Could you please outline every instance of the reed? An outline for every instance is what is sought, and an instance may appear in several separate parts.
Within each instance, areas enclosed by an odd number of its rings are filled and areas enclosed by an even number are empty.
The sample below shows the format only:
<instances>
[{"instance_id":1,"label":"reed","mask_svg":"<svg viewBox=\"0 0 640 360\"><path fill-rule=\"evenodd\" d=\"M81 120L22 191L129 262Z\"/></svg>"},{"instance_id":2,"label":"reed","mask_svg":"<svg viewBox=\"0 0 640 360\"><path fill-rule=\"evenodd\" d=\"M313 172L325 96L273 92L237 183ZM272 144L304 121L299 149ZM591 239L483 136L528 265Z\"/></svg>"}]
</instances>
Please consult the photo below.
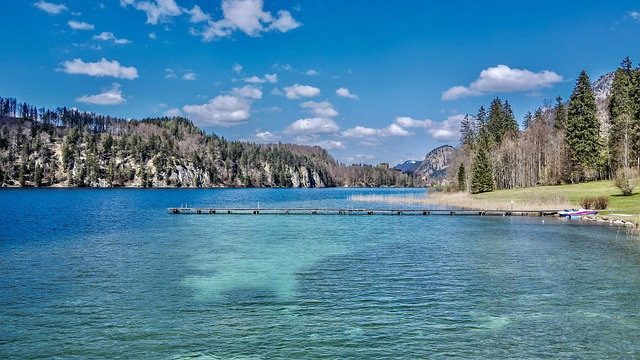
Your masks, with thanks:
<instances>
[{"instance_id":1,"label":"reed","mask_svg":"<svg viewBox=\"0 0 640 360\"><path fill-rule=\"evenodd\" d=\"M450 193L437 192L435 193L426 193L423 195L353 195L347 199L351 201L394 204L414 204L448 206L458 208L476 210L560 210L570 208L571 206L568 200L561 194L555 193L534 195L532 194L512 200L502 199L487 199L479 198L464 192Z\"/></svg>"}]
</instances>

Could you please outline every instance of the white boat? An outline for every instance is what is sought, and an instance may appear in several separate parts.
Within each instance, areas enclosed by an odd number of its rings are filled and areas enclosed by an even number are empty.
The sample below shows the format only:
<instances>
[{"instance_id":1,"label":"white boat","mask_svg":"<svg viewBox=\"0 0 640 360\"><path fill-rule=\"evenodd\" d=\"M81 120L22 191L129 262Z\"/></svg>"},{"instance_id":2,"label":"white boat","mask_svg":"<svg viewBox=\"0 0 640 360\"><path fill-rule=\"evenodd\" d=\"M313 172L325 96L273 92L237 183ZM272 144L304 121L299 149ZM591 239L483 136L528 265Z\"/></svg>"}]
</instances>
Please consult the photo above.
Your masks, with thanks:
<instances>
[{"instance_id":1,"label":"white boat","mask_svg":"<svg viewBox=\"0 0 640 360\"><path fill-rule=\"evenodd\" d=\"M562 217L575 218L580 217L586 215L595 215L599 212L597 210L581 209L573 209L569 210L566 210L558 212L558 215Z\"/></svg>"}]
</instances>

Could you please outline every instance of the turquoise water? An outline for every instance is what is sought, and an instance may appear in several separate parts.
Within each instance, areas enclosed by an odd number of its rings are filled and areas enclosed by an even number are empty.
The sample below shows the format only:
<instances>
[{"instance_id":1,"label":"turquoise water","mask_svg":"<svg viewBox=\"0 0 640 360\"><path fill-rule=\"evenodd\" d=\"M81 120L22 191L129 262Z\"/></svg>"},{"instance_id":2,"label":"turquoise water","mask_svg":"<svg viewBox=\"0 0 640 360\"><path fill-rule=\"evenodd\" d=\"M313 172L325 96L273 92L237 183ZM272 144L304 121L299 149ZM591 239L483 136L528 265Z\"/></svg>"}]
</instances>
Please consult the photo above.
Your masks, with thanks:
<instances>
[{"instance_id":1,"label":"turquoise water","mask_svg":"<svg viewBox=\"0 0 640 360\"><path fill-rule=\"evenodd\" d=\"M31 359L51 358L244 359L389 358L631 358L640 356L640 244L614 228L538 217L234 215L171 215L165 208L179 206L271 207L360 208L373 205L346 201L350 194L421 193L425 190L366 189L62 190L0 190L2 213L0 225L0 358Z\"/></svg>"}]
</instances>

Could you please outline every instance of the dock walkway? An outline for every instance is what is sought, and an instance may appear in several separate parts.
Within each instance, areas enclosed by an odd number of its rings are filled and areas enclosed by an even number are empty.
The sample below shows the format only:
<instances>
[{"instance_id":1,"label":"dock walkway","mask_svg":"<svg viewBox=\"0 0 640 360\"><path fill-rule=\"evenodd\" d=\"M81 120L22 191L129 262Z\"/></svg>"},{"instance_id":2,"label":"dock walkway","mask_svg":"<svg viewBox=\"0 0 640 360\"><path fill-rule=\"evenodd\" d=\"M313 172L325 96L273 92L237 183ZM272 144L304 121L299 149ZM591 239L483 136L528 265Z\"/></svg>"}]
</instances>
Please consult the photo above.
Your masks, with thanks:
<instances>
[{"instance_id":1,"label":"dock walkway","mask_svg":"<svg viewBox=\"0 0 640 360\"><path fill-rule=\"evenodd\" d=\"M475 210L453 209L343 209L337 208L331 209L293 208L221 208L199 207L178 207L167 209L172 214L204 214L217 215L221 214L230 215L397 215L417 215L426 216L430 215L491 216L553 216L558 214L559 210Z\"/></svg>"}]
</instances>

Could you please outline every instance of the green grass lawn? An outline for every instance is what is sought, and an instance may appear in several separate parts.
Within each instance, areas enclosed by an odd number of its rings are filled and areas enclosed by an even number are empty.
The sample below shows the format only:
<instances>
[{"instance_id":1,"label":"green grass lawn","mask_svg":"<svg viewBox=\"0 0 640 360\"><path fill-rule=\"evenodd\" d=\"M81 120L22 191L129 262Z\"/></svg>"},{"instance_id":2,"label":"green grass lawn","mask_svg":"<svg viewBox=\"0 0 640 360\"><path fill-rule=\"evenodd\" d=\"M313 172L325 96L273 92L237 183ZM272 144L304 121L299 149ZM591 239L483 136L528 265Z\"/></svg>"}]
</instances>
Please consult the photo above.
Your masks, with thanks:
<instances>
[{"instance_id":1,"label":"green grass lawn","mask_svg":"<svg viewBox=\"0 0 640 360\"><path fill-rule=\"evenodd\" d=\"M520 189L500 190L488 193L472 195L472 198L476 199L497 200L504 201L525 202L529 199L538 198L549 198L547 199L561 198L567 201L573 206L577 208L581 207L580 200L584 198L605 197L609 198L609 204L606 210L600 212L601 216L613 213L635 215L636 220L640 215L640 193L637 188L632 196L622 196L620 190L615 186L613 181L595 181L581 184L550 186L543 186L531 188Z\"/></svg>"}]
</instances>

